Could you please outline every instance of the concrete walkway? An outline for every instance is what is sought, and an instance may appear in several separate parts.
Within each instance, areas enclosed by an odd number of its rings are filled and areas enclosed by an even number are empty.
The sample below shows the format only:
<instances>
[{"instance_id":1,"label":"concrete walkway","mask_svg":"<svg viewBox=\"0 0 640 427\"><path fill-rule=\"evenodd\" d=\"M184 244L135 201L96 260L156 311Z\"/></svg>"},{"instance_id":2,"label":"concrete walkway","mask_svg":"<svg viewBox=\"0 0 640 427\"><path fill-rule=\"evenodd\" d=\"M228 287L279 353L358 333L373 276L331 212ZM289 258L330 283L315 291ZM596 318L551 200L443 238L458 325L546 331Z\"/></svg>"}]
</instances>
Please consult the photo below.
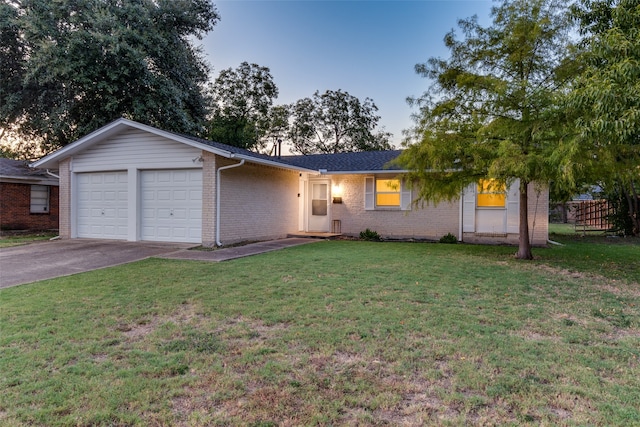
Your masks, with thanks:
<instances>
[{"instance_id":1,"label":"concrete walkway","mask_svg":"<svg viewBox=\"0 0 640 427\"><path fill-rule=\"evenodd\" d=\"M210 250L193 250L194 244L176 243L134 242L88 239L77 239L37 242L0 249L0 288L4 288L113 266L132 262L152 257L171 259L194 260L219 262L249 256L280 249L319 241L321 239L299 238L287 238L278 240L254 243L241 246Z\"/></svg>"},{"instance_id":2,"label":"concrete walkway","mask_svg":"<svg viewBox=\"0 0 640 427\"><path fill-rule=\"evenodd\" d=\"M286 238L282 239L248 244L241 246L209 250L183 250L154 256L158 258L209 261L220 262L254 255L277 250L289 247L321 241L321 239L303 238Z\"/></svg>"}]
</instances>

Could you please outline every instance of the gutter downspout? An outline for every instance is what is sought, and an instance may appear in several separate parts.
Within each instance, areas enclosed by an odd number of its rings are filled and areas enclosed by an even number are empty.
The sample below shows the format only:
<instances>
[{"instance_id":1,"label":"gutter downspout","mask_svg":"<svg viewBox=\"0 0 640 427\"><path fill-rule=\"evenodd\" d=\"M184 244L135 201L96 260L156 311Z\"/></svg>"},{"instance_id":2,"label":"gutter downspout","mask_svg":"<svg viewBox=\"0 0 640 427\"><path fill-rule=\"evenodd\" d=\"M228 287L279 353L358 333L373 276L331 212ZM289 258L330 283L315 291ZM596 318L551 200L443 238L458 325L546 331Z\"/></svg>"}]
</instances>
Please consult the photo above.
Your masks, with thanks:
<instances>
[{"instance_id":1,"label":"gutter downspout","mask_svg":"<svg viewBox=\"0 0 640 427\"><path fill-rule=\"evenodd\" d=\"M246 163L243 158L239 163L226 166L218 168L216 174L217 174L216 179L216 242L215 242L217 246L222 246L222 243L220 241L220 221L221 215L220 211L221 207L220 199L221 189L221 171L224 170L239 167Z\"/></svg>"},{"instance_id":2,"label":"gutter downspout","mask_svg":"<svg viewBox=\"0 0 640 427\"><path fill-rule=\"evenodd\" d=\"M461 192L460 200L459 213L459 235L458 240L459 242L463 242L463 229L464 231L463 225L464 211L463 213L464 205L465 189L463 188Z\"/></svg>"},{"instance_id":3,"label":"gutter downspout","mask_svg":"<svg viewBox=\"0 0 640 427\"><path fill-rule=\"evenodd\" d=\"M57 175L49 171L49 169L46 169L46 171L47 175L51 176L55 178L59 179L61 178Z\"/></svg>"},{"instance_id":4,"label":"gutter downspout","mask_svg":"<svg viewBox=\"0 0 640 427\"><path fill-rule=\"evenodd\" d=\"M55 178L59 180L60 178L59 176L49 171L51 170L47 169L46 170L46 174ZM62 236L58 235L54 237L49 239L51 241L58 240L62 238L60 237Z\"/></svg>"}]
</instances>

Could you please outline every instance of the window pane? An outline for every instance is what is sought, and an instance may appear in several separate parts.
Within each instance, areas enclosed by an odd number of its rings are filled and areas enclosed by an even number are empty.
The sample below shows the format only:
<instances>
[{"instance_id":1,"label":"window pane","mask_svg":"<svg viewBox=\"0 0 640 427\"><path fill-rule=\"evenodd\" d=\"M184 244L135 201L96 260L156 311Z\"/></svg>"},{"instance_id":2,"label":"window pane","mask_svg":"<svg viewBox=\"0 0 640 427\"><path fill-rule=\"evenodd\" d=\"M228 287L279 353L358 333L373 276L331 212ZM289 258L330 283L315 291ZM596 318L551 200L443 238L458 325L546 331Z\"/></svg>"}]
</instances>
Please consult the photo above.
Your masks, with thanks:
<instances>
[{"instance_id":1,"label":"window pane","mask_svg":"<svg viewBox=\"0 0 640 427\"><path fill-rule=\"evenodd\" d=\"M327 198L327 184L318 184L314 183L313 185L312 183L312 199L315 200L326 200Z\"/></svg>"},{"instance_id":2,"label":"window pane","mask_svg":"<svg viewBox=\"0 0 640 427\"><path fill-rule=\"evenodd\" d=\"M327 214L327 204L326 200L312 200L312 215L317 216L326 216Z\"/></svg>"},{"instance_id":3,"label":"window pane","mask_svg":"<svg viewBox=\"0 0 640 427\"><path fill-rule=\"evenodd\" d=\"M376 195L376 205L381 206L400 206L400 193L380 193Z\"/></svg>"},{"instance_id":4,"label":"window pane","mask_svg":"<svg viewBox=\"0 0 640 427\"><path fill-rule=\"evenodd\" d=\"M30 213L45 213L49 211L49 188L46 186L36 185L32 185L31 188Z\"/></svg>"},{"instance_id":5,"label":"window pane","mask_svg":"<svg viewBox=\"0 0 640 427\"><path fill-rule=\"evenodd\" d=\"M478 193L506 193L506 184L499 184L493 179L489 179L487 180L481 180L478 184Z\"/></svg>"},{"instance_id":6,"label":"window pane","mask_svg":"<svg viewBox=\"0 0 640 427\"><path fill-rule=\"evenodd\" d=\"M377 192L400 192L400 183L398 179L376 179L376 186Z\"/></svg>"},{"instance_id":7,"label":"window pane","mask_svg":"<svg viewBox=\"0 0 640 427\"><path fill-rule=\"evenodd\" d=\"M400 180L396 179L376 179L376 206L391 206L396 207L400 206Z\"/></svg>"},{"instance_id":8,"label":"window pane","mask_svg":"<svg viewBox=\"0 0 640 427\"><path fill-rule=\"evenodd\" d=\"M477 207L505 207L506 189L506 184L500 184L494 179L480 180L478 184Z\"/></svg>"},{"instance_id":9,"label":"window pane","mask_svg":"<svg viewBox=\"0 0 640 427\"><path fill-rule=\"evenodd\" d=\"M505 194L478 194L477 199L477 203L478 207L505 207Z\"/></svg>"}]
</instances>

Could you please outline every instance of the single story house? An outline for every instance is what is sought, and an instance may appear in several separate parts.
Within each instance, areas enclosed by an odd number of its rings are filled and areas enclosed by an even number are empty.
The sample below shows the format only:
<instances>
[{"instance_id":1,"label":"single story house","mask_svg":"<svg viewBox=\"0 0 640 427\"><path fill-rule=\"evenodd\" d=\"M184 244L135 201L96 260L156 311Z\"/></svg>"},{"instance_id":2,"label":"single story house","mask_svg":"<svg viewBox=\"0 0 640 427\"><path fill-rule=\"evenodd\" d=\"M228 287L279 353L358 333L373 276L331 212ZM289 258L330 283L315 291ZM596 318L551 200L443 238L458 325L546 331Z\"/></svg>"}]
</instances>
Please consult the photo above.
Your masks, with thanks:
<instances>
[{"instance_id":1,"label":"single story house","mask_svg":"<svg viewBox=\"0 0 640 427\"><path fill-rule=\"evenodd\" d=\"M54 174L48 173L44 170L37 170L30 168L28 162L4 158L0 158L0 230L43 230L58 229L58 177Z\"/></svg>"},{"instance_id":2,"label":"single story house","mask_svg":"<svg viewBox=\"0 0 640 427\"><path fill-rule=\"evenodd\" d=\"M412 204L414 191L402 182L402 169L387 166L401 151L391 151L273 157L210 141L173 133L125 119L119 119L34 163L32 167L58 170L60 178L60 237L65 238L93 238L196 243L206 245L232 244L240 241L275 239L302 232L339 232L346 235L356 235L368 228L387 238L438 239L449 232L464 242L516 243L518 239L518 186L514 185L499 196L483 194L483 187L470 186L456 202L417 207ZM532 189L529 203L531 239L534 244L545 245L548 235L548 191L537 192Z\"/></svg>"}]
</instances>

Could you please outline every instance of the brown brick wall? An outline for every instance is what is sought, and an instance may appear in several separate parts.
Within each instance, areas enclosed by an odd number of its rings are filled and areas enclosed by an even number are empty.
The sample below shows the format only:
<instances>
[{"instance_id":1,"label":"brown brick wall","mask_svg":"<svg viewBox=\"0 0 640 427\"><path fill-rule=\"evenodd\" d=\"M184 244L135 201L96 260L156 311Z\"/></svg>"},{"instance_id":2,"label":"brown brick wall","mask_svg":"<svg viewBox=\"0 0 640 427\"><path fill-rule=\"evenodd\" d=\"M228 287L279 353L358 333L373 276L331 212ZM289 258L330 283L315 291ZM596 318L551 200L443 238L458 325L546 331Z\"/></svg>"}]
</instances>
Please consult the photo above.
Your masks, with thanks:
<instances>
[{"instance_id":1,"label":"brown brick wall","mask_svg":"<svg viewBox=\"0 0 640 427\"><path fill-rule=\"evenodd\" d=\"M59 223L59 192L57 186L49 186L50 190L49 213L30 213L31 195L31 185L27 184L2 182L0 185L0 228L4 230L33 230L58 229Z\"/></svg>"}]
</instances>

